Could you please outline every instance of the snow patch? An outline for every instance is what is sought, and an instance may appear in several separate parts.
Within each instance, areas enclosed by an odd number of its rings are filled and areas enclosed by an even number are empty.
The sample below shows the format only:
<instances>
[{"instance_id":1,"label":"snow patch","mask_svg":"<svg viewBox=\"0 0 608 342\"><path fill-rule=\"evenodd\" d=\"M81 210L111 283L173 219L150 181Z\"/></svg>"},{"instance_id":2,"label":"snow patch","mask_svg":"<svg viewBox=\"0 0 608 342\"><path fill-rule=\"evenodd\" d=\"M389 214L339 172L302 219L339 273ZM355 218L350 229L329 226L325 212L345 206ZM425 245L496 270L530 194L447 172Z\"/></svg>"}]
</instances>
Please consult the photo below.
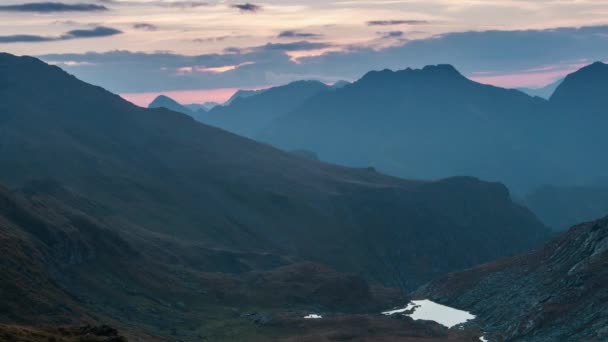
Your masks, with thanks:
<instances>
[{"instance_id":1,"label":"snow patch","mask_svg":"<svg viewBox=\"0 0 608 342\"><path fill-rule=\"evenodd\" d=\"M304 319L322 319L322 316L320 315L314 314L310 314L306 316L305 315Z\"/></svg>"},{"instance_id":2,"label":"snow patch","mask_svg":"<svg viewBox=\"0 0 608 342\"><path fill-rule=\"evenodd\" d=\"M449 328L462 324L475 318L475 316L466 311L460 310L439 304L429 300L420 300L416 301L413 301L404 308L381 313L388 316L396 314L404 314L416 320L427 320L434 321Z\"/></svg>"},{"instance_id":3,"label":"snow patch","mask_svg":"<svg viewBox=\"0 0 608 342\"><path fill-rule=\"evenodd\" d=\"M482 336L481 338L480 336L480 341L483 342L488 342L488 340L484 337L486 336Z\"/></svg>"}]
</instances>

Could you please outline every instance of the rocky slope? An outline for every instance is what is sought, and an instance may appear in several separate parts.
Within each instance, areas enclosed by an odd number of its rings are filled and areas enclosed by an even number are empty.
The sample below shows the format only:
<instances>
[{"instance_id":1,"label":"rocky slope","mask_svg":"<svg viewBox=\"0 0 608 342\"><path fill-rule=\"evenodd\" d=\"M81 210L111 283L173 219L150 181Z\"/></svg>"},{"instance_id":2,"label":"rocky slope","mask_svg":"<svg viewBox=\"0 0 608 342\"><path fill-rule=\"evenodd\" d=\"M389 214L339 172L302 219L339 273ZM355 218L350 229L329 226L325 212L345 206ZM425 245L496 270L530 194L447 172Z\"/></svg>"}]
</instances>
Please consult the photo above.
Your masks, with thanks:
<instances>
[{"instance_id":1,"label":"rocky slope","mask_svg":"<svg viewBox=\"0 0 608 342\"><path fill-rule=\"evenodd\" d=\"M471 311L478 316L478 322L485 330L492 341L603 341L608 339L608 287L608 217L600 220L579 225L555 239L538 251L484 265L464 272L451 274L419 289L417 295L434 299L438 301Z\"/></svg>"}]
</instances>

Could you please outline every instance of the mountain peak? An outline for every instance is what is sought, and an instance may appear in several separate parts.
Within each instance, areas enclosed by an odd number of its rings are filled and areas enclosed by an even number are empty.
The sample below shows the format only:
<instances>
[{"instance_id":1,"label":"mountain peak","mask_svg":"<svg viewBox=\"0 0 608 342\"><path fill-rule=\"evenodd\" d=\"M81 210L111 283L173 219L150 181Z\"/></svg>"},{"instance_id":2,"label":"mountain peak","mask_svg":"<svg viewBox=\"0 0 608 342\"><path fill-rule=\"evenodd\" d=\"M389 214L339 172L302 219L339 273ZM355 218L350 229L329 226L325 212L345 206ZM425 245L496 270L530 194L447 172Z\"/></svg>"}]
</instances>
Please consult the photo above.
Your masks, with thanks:
<instances>
[{"instance_id":1,"label":"mountain peak","mask_svg":"<svg viewBox=\"0 0 608 342\"><path fill-rule=\"evenodd\" d=\"M605 112L605 107L608 103L605 96L605 91L608 84L608 65L602 62L595 62L567 76L564 81L556 90L551 98L551 102L559 108L573 113L583 110L588 113L600 113Z\"/></svg>"},{"instance_id":2,"label":"mountain peak","mask_svg":"<svg viewBox=\"0 0 608 342\"><path fill-rule=\"evenodd\" d=\"M188 108L169 97L165 95L158 95L148 106L148 108L165 108L177 112L192 116L192 111Z\"/></svg>"},{"instance_id":3,"label":"mountain peak","mask_svg":"<svg viewBox=\"0 0 608 342\"><path fill-rule=\"evenodd\" d=\"M588 67L593 68L597 68L599 67L604 68L608 66L608 64L604 63L601 61L597 61L588 66Z\"/></svg>"},{"instance_id":4,"label":"mountain peak","mask_svg":"<svg viewBox=\"0 0 608 342\"><path fill-rule=\"evenodd\" d=\"M435 65L429 65L425 66L422 70L428 72L436 72L449 73L457 75L461 75L459 71L452 65L448 64L439 64Z\"/></svg>"},{"instance_id":5,"label":"mountain peak","mask_svg":"<svg viewBox=\"0 0 608 342\"><path fill-rule=\"evenodd\" d=\"M419 81L429 79L439 78L443 81L466 79L454 66L447 64L439 64L437 65L428 65L420 69L407 68L402 70L394 71L389 69L385 69L380 71L372 71L363 76L360 81L388 82L392 81L401 82L405 80L414 80Z\"/></svg>"}]
</instances>

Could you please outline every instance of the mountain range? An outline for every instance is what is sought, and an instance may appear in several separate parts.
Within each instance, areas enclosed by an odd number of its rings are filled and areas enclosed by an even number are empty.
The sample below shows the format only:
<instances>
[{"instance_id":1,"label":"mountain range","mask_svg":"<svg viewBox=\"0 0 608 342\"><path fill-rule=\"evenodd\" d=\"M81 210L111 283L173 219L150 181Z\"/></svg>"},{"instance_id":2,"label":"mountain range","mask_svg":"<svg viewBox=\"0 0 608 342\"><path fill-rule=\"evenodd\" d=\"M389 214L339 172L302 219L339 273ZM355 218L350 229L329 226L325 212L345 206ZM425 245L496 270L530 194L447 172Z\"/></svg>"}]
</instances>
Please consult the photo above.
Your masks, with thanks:
<instances>
[{"instance_id":1,"label":"mountain range","mask_svg":"<svg viewBox=\"0 0 608 342\"><path fill-rule=\"evenodd\" d=\"M4 184L0 209L2 240L2 322L28 324L106 321L125 329L131 338L154 336L191 341L268 340L268 336L281 337L305 333L300 329L328 329L346 322L354 329L363 319L370 327L384 326L393 332L403 323L411 328L411 338L425 335L444 338L455 333L429 323L401 322L367 315L406 299L409 291L436 277L536 247L549 237L549 231L528 209L512 201L506 186L469 177L455 177L433 181L406 180L384 175L371 168L351 168L333 165L277 149L195 121L189 116L162 108L144 110L103 89L83 82L59 69L32 58L0 54L0 183ZM336 316L323 327L301 326L304 313L321 312ZM296 85L323 89L316 96L326 96L342 90L323 90L324 85L306 82ZM234 101L232 107L272 92ZM356 330L362 336L377 330ZM512 95L528 103L519 92Z\"/></svg>"},{"instance_id":2,"label":"mountain range","mask_svg":"<svg viewBox=\"0 0 608 342\"><path fill-rule=\"evenodd\" d=\"M398 71L387 70L370 72L354 83L332 88L318 82L298 82L257 92L247 92L245 96L200 115L193 115L197 120L288 151L305 151L323 161L359 168L371 167L383 173L405 178L434 179L463 175L470 175L486 180L503 182L520 198L529 197L544 186L565 187L607 187L608 179L603 171L608 165L608 157L603 151L607 138L602 128L608 124L606 96L608 66L598 61L553 84L555 90L545 99L518 91L480 84L466 78L450 65L429 66L419 70L409 69ZM564 229L577 222L588 220L590 216L580 215L559 224L543 210L535 213L555 229ZM569 205L577 207L577 201L573 199ZM598 206L607 207L608 202L602 201Z\"/></svg>"},{"instance_id":3,"label":"mountain range","mask_svg":"<svg viewBox=\"0 0 608 342\"><path fill-rule=\"evenodd\" d=\"M430 66L420 70L409 69L395 72L388 70L371 72L352 84L333 91L304 92L295 95L293 84L266 91L263 101L267 103L280 102L284 96L281 91L290 93L290 105L271 107L259 103L263 96L252 96L234 105L229 105L200 118L204 122L288 150L306 150L316 153L321 160L356 167L373 167L382 172L405 178L440 178L459 175L471 175L484 179L503 182L517 193L523 195L542 185L550 184L559 186L604 185L608 182L602 170L608 163L607 158L597 148L605 135L593 132L606 123L604 97L607 65L595 63L565 78L549 100L529 96L519 91L479 84L466 78L449 65ZM577 167L582 163L588 164L589 168Z\"/></svg>"}]
</instances>

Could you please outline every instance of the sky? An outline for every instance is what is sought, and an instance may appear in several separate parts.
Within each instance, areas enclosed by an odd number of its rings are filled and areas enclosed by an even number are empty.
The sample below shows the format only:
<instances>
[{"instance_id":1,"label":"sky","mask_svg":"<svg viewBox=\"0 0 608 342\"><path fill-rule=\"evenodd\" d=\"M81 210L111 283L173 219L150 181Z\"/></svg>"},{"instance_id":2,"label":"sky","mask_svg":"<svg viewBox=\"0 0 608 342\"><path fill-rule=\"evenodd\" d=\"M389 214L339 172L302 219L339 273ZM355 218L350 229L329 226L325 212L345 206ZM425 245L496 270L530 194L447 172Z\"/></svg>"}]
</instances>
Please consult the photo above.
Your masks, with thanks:
<instances>
[{"instance_id":1,"label":"sky","mask_svg":"<svg viewBox=\"0 0 608 342\"><path fill-rule=\"evenodd\" d=\"M0 51L21 55L32 55L63 68L84 80L107 88L139 104L144 104L159 93L167 93L182 102L223 101L238 89L259 89L301 79L316 79L329 83L341 80L355 81L368 71L386 68L397 69L443 63L452 64L467 76L477 81L507 87L542 87L593 61L608 59L608 0L340 0L336 1L304 0L229 1L219 0L0 0Z\"/></svg>"}]
</instances>

